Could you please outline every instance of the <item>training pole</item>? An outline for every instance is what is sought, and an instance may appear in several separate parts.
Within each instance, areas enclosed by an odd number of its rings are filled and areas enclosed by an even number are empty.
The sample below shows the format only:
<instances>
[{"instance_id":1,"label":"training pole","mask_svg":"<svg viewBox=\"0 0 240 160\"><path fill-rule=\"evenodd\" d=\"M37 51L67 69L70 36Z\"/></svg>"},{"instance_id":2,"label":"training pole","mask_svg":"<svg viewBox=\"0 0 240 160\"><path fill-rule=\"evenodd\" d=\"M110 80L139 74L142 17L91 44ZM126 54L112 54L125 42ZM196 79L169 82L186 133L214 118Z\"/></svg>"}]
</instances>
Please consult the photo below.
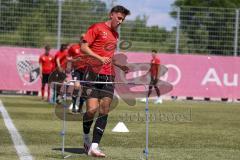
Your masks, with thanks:
<instances>
[{"instance_id":1,"label":"training pole","mask_svg":"<svg viewBox=\"0 0 240 160\"><path fill-rule=\"evenodd\" d=\"M146 160L148 160L149 154L149 147L148 149L149 143L149 101L148 92L146 95L146 102L145 109L146 123L145 122L146 128L145 143L145 150L144 148L143 153L144 155ZM144 85L146 90L147 92L147 85ZM142 157L141 157L141 160L145 159Z\"/></svg>"},{"instance_id":2,"label":"training pole","mask_svg":"<svg viewBox=\"0 0 240 160\"><path fill-rule=\"evenodd\" d=\"M63 121L61 134L62 138L62 155L63 159L65 159L71 156L72 155L66 155L65 157L65 142L66 126L66 109L68 108L67 103L67 84L65 83L63 83L63 102L64 100L63 109Z\"/></svg>"}]
</instances>

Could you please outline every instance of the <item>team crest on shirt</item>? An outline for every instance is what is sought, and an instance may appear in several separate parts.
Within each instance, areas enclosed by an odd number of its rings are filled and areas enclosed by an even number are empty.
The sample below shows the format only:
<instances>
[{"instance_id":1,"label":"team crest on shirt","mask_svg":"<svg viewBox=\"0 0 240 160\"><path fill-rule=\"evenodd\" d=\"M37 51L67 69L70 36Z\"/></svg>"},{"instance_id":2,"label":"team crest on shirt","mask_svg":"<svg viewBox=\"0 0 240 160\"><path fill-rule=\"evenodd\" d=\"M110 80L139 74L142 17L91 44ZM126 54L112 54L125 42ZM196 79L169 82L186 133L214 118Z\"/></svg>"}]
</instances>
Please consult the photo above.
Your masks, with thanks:
<instances>
[{"instance_id":1,"label":"team crest on shirt","mask_svg":"<svg viewBox=\"0 0 240 160\"><path fill-rule=\"evenodd\" d=\"M38 56L34 55L26 54L25 55L23 51L23 54L21 54L17 55L16 60L16 66L18 74L21 80L26 84L30 85L36 82L40 74L40 70L38 60Z\"/></svg>"},{"instance_id":2,"label":"team crest on shirt","mask_svg":"<svg viewBox=\"0 0 240 160\"><path fill-rule=\"evenodd\" d=\"M103 32L105 31L101 32L102 39L103 38L107 38L107 32Z\"/></svg>"}]
</instances>

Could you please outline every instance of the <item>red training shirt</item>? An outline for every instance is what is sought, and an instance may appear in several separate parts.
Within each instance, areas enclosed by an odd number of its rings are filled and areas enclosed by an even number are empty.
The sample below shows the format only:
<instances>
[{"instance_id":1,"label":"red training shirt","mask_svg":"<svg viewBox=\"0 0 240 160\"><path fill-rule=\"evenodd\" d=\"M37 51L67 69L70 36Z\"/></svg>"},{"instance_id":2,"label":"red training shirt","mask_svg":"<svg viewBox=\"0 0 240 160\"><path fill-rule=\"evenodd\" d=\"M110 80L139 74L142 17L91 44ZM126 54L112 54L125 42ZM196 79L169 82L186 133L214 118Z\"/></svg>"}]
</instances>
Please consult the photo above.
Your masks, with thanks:
<instances>
[{"instance_id":1,"label":"red training shirt","mask_svg":"<svg viewBox=\"0 0 240 160\"><path fill-rule=\"evenodd\" d=\"M68 56L72 57L73 59L80 58L78 61L74 61L73 64L73 68L78 70L85 69L86 65L85 57L83 53L81 52L81 48L80 44L74 44L72 45L71 45L68 51Z\"/></svg>"},{"instance_id":2,"label":"red training shirt","mask_svg":"<svg viewBox=\"0 0 240 160\"><path fill-rule=\"evenodd\" d=\"M54 58L53 56L49 54L50 55L42 54L39 58L39 63L43 64L42 65L42 73L45 74L49 74L53 71L55 67L55 63Z\"/></svg>"},{"instance_id":3,"label":"red training shirt","mask_svg":"<svg viewBox=\"0 0 240 160\"><path fill-rule=\"evenodd\" d=\"M102 23L96 23L89 27L83 39L87 42L91 50L96 54L97 54L102 57L108 57L112 58L114 54L117 44L118 37L118 33L105 24L105 22L100 22ZM99 74L110 75L115 75L113 65L112 63L107 64L103 64L99 62L100 61L96 59L91 57L92 58L89 62L91 63L92 71Z\"/></svg>"},{"instance_id":4,"label":"red training shirt","mask_svg":"<svg viewBox=\"0 0 240 160\"><path fill-rule=\"evenodd\" d=\"M65 51L60 52L62 51L58 51L55 55L55 63L57 68L57 57L59 59L61 67L64 69L66 69L67 63L67 57L68 53L67 50L63 50Z\"/></svg>"},{"instance_id":5,"label":"red training shirt","mask_svg":"<svg viewBox=\"0 0 240 160\"><path fill-rule=\"evenodd\" d=\"M157 78L159 67L160 63L160 59L156 57L152 59L151 62L151 66L150 70L151 76Z\"/></svg>"}]
</instances>

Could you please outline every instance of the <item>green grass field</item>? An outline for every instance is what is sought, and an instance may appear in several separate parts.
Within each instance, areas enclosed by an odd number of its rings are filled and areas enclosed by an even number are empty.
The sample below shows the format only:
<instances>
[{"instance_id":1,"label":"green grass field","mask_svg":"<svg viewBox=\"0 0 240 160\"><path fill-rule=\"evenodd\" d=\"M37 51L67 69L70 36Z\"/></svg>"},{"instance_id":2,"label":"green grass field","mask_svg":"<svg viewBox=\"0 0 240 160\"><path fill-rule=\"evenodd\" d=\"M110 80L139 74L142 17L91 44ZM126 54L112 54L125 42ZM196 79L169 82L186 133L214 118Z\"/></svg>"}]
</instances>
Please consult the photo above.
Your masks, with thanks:
<instances>
[{"instance_id":1,"label":"green grass field","mask_svg":"<svg viewBox=\"0 0 240 160\"><path fill-rule=\"evenodd\" d=\"M149 150L149 159L160 160L240 160L240 105L236 103L205 102L185 101L165 101L160 105L156 105L150 103ZM61 138L60 133L62 126L62 122L55 114L53 105L40 101L40 97L22 97L0 96L0 98L12 119L15 125L35 160L47 160L62 159L61 150ZM109 118L107 128L101 143L101 148L108 156L104 159L123 160L133 160L140 159L143 150L145 146L145 114L144 112L145 104L140 102L134 107L128 106L121 101L118 107L111 112ZM74 155L69 159L76 159L80 160L93 158L86 156L82 151L82 121L67 121L66 150L66 154ZM18 157L9 133L4 123L0 113L0 160L11 160L18 159ZM120 121L123 121L131 132L128 133L114 133L110 130Z\"/></svg>"}]
</instances>

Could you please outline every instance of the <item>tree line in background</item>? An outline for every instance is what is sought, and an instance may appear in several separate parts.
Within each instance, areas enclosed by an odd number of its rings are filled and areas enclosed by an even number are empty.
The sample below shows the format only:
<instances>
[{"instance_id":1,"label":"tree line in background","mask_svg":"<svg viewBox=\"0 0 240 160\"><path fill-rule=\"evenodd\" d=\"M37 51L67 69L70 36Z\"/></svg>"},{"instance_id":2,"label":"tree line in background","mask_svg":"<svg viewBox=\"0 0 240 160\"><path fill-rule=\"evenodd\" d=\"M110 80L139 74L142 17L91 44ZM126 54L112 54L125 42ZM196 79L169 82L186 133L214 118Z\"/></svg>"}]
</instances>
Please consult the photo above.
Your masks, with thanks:
<instances>
[{"instance_id":1,"label":"tree line in background","mask_svg":"<svg viewBox=\"0 0 240 160\"><path fill-rule=\"evenodd\" d=\"M199 1L187 0L175 0L171 14L172 17L176 19L177 17L176 7L180 7L180 34L179 53L197 53L206 54L233 55L235 16L235 8L240 8L240 0L203 0ZM29 47L42 47L47 43L55 47L57 42L58 22L58 0L0 0L0 45L9 45ZM77 42L80 34L86 31L87 27L94 23L107 20L109 9L105 3L99 0L67 0L62 3L61 42L72 43ZM127 20L121 27L121 40L132 41L132 47L128 49L134 51L149 51L156 48L159 52L175 53L176 31L176 26L169 31L162 27L156 26L147 26L148 15L138 16L133 20ZM226 8L223 12L214 12L208 7ZM207 7L199 13L197 7ZM224 32L221 30L225 28ZM228 8L234 8L230 10ZM228 12L234 12L231 14Z\"/></svg>"},{"instance_id":2,"label":"tree line in background","mask_svg":"<svg viewBox=\"0 0 240 160\"><path fill-rule=\"evenodd\" d=\"M180 52L184 52L184 48L188 51L189 47L193 53L206 53L220 55L233 55L234 49L234 41L236 30L235 32L236 14L236 9L239 9L240 5L240 0L203 0L199 1L195 0L176 0L172 5L176 7L180 7L180 23L181 35L185 37L187 43L180 45L187 45L185 46L180 46ZM176 11L171 12L172 17L177 18ZM238 48L237 53L238 56L240 51ZM208 8L212 6L214 8ZM239 39L239 33L238 35L237 35ZM239 45L239 40L237 45ZM238 28L239 31L239 25Z\"/></svg>"}]
</instances>

